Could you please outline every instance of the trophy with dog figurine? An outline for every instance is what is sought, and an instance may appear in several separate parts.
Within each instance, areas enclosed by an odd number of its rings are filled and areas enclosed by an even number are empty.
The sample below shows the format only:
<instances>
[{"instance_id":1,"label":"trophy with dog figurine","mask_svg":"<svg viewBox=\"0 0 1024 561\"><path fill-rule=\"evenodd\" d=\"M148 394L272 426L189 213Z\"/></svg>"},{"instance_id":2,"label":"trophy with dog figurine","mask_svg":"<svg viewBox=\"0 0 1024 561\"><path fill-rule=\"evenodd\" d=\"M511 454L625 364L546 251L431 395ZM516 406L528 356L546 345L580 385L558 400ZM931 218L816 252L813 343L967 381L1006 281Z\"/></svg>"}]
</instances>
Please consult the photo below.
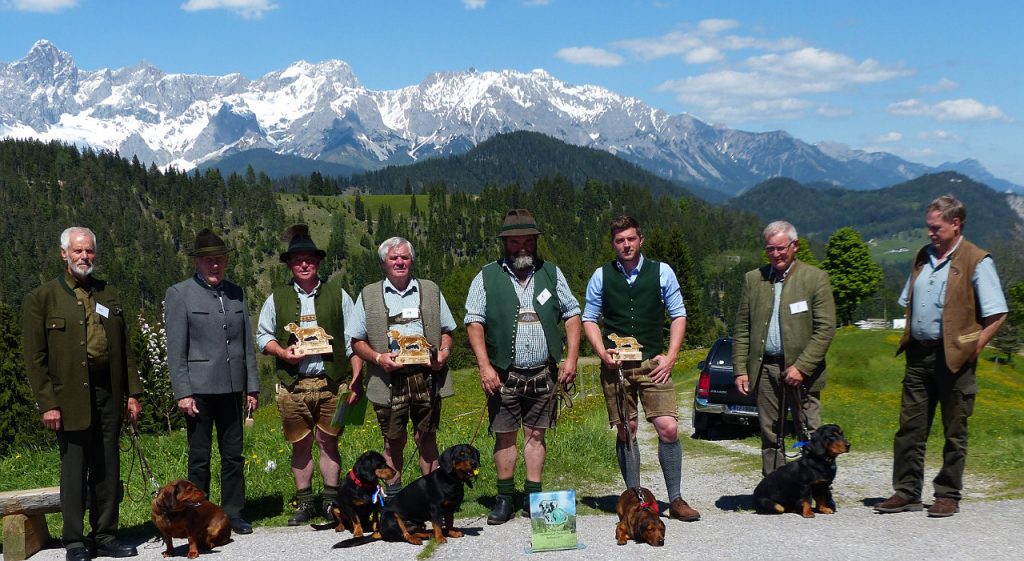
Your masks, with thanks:
<instances>
[{"instance_id":1,"label":"trophy with dog figurine","mask_svg":"<svg viewBox=\"0 0 1024 561\"><path fill-rule=\"evenodd\" d=\"M642 360L642 354L641 350L643 347L634 337L628 336L620 336L614 333L612 333L607 336L609 340L615 343L616 359L623 362L632 361L638 361Z\"/></svg>"},{"instance_id":2,"label":"trophy with dog figurine","mask_svg":"<svg viewBox=\"0 0 1024 561\"><path fill-rule=\"evenodd\" d=\"M294 346L294 354L301 356L320 354L331 354L334 352L330 341L334 338L329 334L320 326L300 327L293 322L285 326L286 331L293 334L296 339Z\"/></svg>"},{"instance_id":3,"label":"trophy with dog figurine","mask_svg":"<svg viewBox=\"0 0 1024 561\"><path fill-rule=\"evenodd\" d=\"M388 332L389 337L398 345L397 356L393 359L397 363L405 365L429 365L431 361L430 351L432 347L423 335L403 335L398 330L392 329Z\"/></svg>"}]
</instances>

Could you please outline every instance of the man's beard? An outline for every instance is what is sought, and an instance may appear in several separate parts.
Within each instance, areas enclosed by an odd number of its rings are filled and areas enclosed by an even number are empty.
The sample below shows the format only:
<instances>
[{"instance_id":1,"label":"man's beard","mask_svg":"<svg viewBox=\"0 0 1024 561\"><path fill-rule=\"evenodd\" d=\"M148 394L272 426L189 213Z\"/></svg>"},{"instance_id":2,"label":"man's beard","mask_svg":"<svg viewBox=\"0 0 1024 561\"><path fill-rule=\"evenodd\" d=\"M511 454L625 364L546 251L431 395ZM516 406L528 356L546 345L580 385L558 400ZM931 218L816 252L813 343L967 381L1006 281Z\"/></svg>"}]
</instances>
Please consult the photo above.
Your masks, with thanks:
<instances>
[{"instance_id":1,"label":"man's beard","mask_svg":"<svg viewBox=\"0 0 1024 561\"><path fill-rule=\"evenodd\" d=\"M517 271L523 271L531 269L534 267L535 260L535 256L531 254L525 255L518 255L511 258L511 267Z\"/></svg>"},{"instance_id":2,"label":"man's beard","mask_svg":"<svg viewBox=\"0 0 1024 561\"><path fill-rule=\"evenodd\" d=\"M84 279L90 276L94 270L94 264L87 265L87 269L83 270L70 258L66 260L70 273L71 271L72 276L78 279Z\"/></svg>"}]
</instances>

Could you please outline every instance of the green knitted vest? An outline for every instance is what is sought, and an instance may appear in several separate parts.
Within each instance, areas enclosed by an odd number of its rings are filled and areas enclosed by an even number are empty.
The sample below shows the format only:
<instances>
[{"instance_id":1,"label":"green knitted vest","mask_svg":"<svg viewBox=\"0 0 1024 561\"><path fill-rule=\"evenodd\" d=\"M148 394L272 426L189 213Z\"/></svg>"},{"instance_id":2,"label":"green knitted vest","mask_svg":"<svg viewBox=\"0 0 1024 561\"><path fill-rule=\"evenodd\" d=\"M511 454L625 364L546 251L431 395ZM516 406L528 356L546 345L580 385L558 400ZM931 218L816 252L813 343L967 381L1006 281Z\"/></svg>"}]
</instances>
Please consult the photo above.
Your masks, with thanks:
<instances>
[{"instance_id":1,"label":"green knitted vest","mask_svg":"<svg viewBox=\"0 0 1024 561\"><path fill-rule=\"evenodd\" d=\"M331 342L333 349L333 354L320 356L324 362L326 376L333 381L343 380L347 382L350 377L350 366L345 354L344 333L344 320L341 290L338 282L322 282L315 297L315 309L318 325L334 338ZM288 283L274 288L273 294L276 316L276 339L283 347L294 343L294 335L285 330L285 326L291 322L299 324L300 304L298 295L295 291L293 280ZM276 358L276 373L280 382L285 385L292 385L299 378L298 367Z\"/></svg>"},{"instance_id":2,"label":"green knitted vest","mask_svg":"<svg viewBox=\"0 0 1024 561\"><path fill-rule=\"evenodd\" d=\"M602 305L603 323L602 332L605 336L605 348L614 348L614 343L606 337L609 333L635 337L642 346L642 355L645 360L661 353L663 349L664 341L662 333L666 308L662 301L659 278L660 272L660 263L646 258L633 286L628 284L625 277L614 262L604 265L602 270L603 280Z\"/></svg>"},{"instance_id":3,"label":"green knitted vest","mask_svg":"<svg viewBox=\"0 0 1024 561\"><path fill-rule=\"evenodd\" d=\"M519 310L519 298L508 274L502 266L500 260L486 265L482 269L484 289L487 295L485 341L489 359L494 366L503 370L508 369L514 359L514 339L517 328L517 318ZM557 275L555 266L542 260L533 277L534 287L533 309L539 316L551 359L557 362L562 359L562 337L558 327L561 316L561 308L557 293ZM541 305L536 297L546 289L551 296Z\"/></svg>"},{"instance_id":4,"label":"green knitted vest","mask_svg":"<svg viewBox=\"0 0 1024 561\"><path fill-rule=\"evenodd\" d=\"M374 350L382 352L387 350L390 342L388 334L388 313L383 294L383 280L364 287L361 293L361 299L365 313L367 341ZM420 298L419 314L423 324L424 336L429 344L436 349L440 346L442 332L440 322L440 290L437 284L425 279L418 279ZM366 396L374 404L387 406L391 404L391 374L369 360L363 364L367 371L366 384ZM454 394L453 379L446 366L442 370L430 373L438 381L435 386L440 397L445 398Z\"/></svg>"}]
</instances>

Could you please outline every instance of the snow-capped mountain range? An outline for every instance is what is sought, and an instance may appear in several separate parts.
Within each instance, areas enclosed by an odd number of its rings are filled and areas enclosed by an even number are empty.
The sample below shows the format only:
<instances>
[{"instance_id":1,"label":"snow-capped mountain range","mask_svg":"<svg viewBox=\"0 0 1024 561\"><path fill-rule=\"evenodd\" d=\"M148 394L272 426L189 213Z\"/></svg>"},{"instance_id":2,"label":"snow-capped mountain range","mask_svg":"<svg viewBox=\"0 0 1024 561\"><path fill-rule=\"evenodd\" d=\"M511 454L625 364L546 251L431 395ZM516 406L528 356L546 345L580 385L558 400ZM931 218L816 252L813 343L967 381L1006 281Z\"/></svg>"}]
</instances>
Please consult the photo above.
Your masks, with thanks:
<instances>
[{"instance_id":1,"label":"snow-capped mountain range","mask_svg":"<svg viewBox=\"0 0 1024 561\"><path fill-rule=\"evenodd\" d=\"M784 175L802 182L823 181L861 189L884 187L934 171L956 169L998 189L1017 187L991 176L977 161L968 160L935 168L903 160L891 154L862 152L835 144L810 145L783 132L753 133L711 125L687 114L671 115L639 101L596 86L566 84L544 71L435 72L420 83L396 90L376 91L363 87L347 63L335 59L315 64L301 61L252 81L238 74L211 76L165 73L146 63L119 69L79 70L71 55L44 40L37 42L23 59L0 65L0 137L55 139L136 156L143 162L188 169L237 152L256 148L365 169L412 162L427 157L461 153L497 133L518 130L537 131L569 143L607 151L670 179L692 183L733 194L768 178Z\"/></svg>"}]
</instances>

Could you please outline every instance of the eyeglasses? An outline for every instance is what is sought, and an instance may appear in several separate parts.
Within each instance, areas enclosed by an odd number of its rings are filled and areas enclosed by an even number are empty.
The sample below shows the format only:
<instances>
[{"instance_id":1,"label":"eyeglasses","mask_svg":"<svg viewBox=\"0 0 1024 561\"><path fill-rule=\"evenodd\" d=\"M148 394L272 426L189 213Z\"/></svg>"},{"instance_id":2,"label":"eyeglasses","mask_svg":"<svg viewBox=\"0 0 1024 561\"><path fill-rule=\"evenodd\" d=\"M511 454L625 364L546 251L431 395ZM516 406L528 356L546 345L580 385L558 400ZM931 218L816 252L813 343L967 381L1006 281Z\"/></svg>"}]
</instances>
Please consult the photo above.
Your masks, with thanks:
<instances>
[{"instance_id":1,"label":"eyeglasses","mask_svg":"<svg viewBox=\"0 0 1024 561\"><path fill-rule=\"evenodd\" d=\"M787 244L782 246L765 246L764 251L769 254L776 253L782 253L788 250L796 241L792 241Z\"/></svg>"}]
</instances>

